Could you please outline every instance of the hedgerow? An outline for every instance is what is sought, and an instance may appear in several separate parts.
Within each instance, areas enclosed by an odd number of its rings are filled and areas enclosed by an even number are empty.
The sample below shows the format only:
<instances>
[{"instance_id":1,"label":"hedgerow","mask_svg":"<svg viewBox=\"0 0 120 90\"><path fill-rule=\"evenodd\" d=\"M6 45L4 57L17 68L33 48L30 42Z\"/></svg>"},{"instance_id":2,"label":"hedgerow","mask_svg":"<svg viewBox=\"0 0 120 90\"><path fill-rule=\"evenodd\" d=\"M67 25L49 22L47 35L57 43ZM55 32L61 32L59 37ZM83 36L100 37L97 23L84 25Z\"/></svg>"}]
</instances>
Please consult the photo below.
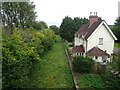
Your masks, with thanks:
<instances>
[{"instance_id":1,"label":"hedgerow","mask_svg":"<svg viewBox=\"0 0 120 90\"><path fill-rule=\"evenodd\" d=\"M48 29L43 30L39 31L34 30L30 28L31 29L23 30L16 29L12 30L14 31L12 35L9 35L4 32L6 31L3 31L3 36L2 43L3 41L2 54L2 74L3 88L22 88L26 87L28 81L28 77L30 74L31 69L33 65L36 61L42 61L41 57L43 52L44 53L47 49L48 51L52 45L53 44L55 35L54 32Z\"/></svg>"}]
</instances>

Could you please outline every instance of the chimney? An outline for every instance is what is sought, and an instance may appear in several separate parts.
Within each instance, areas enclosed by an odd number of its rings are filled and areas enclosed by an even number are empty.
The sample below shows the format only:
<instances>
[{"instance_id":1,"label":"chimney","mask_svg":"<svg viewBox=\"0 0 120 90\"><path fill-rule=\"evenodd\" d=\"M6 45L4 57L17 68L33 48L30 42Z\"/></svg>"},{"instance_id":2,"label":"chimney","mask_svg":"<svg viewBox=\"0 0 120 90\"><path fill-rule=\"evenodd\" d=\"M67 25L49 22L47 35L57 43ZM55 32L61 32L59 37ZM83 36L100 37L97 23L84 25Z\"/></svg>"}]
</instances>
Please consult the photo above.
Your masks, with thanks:
<instances>
[{"instance_id":1,"label":"chimney","mask_svg":"<svg viewBox=\"0 0 120 90\"><path fill-rule=\"evenodd\" d=\"M97 11L96 13L95 11L93 16L92 12L90 12L89 21L91 23L97 22L98 20Z\"/></svg>"}]
</instances>

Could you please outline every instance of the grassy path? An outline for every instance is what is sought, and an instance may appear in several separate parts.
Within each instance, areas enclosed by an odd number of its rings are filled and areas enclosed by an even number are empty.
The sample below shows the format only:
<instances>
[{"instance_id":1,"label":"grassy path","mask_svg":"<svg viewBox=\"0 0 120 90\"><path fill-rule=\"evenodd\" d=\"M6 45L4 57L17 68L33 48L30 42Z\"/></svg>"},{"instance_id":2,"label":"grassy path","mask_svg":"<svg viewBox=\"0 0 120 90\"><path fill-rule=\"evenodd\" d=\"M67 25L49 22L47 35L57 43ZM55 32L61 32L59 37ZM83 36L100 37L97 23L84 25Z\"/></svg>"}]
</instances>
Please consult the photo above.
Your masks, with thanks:
<instances>
[{"instance_id":1,"label":"grassy path","mask_svg":"<svg viewBox=\"0 0 120 90\"><path fill-rule=\"evenodd\" d=\"M72 88L74 86L72 77L70 71L70 69L68 65L68 61L65 59L67 59L65 55L64 46L66 44L62 43L55 43L50 51L43 56L43 60L45 61L41 62L38 62L36 63L34 68L33 69L33 73L31 77L32 84L31 86L39 88Z\"/></svg>"}]
</instances>

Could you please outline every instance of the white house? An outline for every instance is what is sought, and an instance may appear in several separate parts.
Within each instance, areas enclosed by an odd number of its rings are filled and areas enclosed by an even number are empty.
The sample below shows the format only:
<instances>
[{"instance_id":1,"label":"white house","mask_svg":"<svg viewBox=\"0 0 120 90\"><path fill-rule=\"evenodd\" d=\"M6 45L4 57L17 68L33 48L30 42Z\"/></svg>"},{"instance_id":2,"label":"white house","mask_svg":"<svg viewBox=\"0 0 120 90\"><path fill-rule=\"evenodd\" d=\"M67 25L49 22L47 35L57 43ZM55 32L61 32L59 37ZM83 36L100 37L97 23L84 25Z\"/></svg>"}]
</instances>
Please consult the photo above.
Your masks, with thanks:
<instances>
[{"instance_id":1,"label":"white house","mask_svg":"<svg viewBox=\"0 0 120 90\"><path fill-rule=\"evenodd\" d=\"M113 55L114 45L114 41L117 40L117 39L107 24L104 20L100 21L99 22L97 14L98 13L94 12L94 15L90 15L89 18L89 23L85 24L82 26L80 28L76 33L75 31L74 46L72 49L73 54L76 55L86 56L86 55L91 57L97 62L102 62L107 60L110 61L111 59L110 60L112 53Z\"/></svg>"}]
</instances>

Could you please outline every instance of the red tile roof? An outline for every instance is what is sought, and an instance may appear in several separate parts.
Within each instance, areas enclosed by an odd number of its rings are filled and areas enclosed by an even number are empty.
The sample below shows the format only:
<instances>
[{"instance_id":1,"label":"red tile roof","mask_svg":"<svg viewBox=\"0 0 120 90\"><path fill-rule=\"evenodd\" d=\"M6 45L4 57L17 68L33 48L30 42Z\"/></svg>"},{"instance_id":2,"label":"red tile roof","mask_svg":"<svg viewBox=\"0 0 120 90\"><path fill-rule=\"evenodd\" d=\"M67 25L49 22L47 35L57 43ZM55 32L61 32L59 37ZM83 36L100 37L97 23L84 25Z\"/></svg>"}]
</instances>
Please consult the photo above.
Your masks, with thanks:
<instances>
[{"instance_id":1,"label":"red tile roof","mask_svg":"<svg viewBox=\"0 0 120 90\"><path fill-rule=\"evenodd\" d=\"M102 21L96 21L98 22L94 22L90 27L89 22L88 24L84 24L82 27L81 25L80 29L75 33L78 37L78 34L81 38L82 35L85 36L85 39L89 39L88 38L95 30L100 24Z\"/></svg>"},{"instance_id":2,"label":"red tile roof","mask_svg":"<svg viewBox=\"0 0 120 90\"><path fill-rule=\"evenodd\" d=\"M79 45L81 46L77 46L72 48L72 52L85 52L83 45Z\"/></svg>"},{"instance_id":3,"label":"red tile roof","mask_svg":"<svg viewBox=\"0 0 120 90\"><path fill-rule=\"evenodd\" d=\"M94 47L87 52L85 53L89 56L109 56L109 54L97 47Z\"/></svg>"}]
</instances>

